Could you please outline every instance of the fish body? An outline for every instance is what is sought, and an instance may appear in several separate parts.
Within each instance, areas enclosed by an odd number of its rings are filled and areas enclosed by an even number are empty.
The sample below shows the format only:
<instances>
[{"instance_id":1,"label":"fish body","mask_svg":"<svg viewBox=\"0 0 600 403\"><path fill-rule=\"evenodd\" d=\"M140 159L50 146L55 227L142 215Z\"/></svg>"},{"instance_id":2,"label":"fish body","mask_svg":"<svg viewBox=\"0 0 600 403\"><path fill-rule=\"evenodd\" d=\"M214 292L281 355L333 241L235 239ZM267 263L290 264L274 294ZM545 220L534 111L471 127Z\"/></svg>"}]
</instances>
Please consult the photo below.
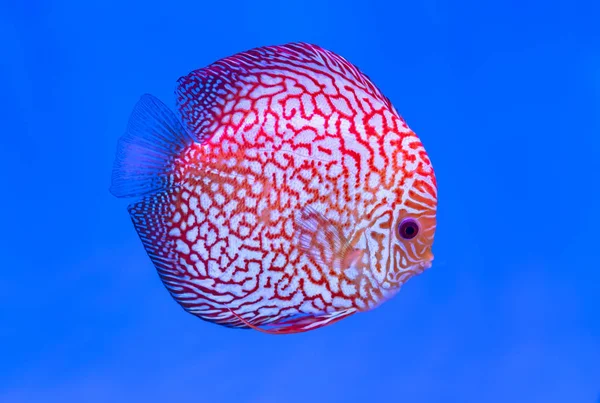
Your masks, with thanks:
<instances>
[{"instance_id":1,"label":"fish body","mask_svg":"<svg viewBox=\"0 0 600 403\"><path fill-rule=\"evenodd\" d=\"M271 333L294 333L319 328L359 312L371 310L395 295L408 279L430 267L433 256L431 249L436 224L437 190L433 168L421 141L367 76L342 57L320 47L302 42L254 49L225 58L180 78L176 90L178 117L152 95L144 95L134 109L127 131L119 142L111 189L114 196L136 198L128 209L134 225L167 290L186 311L202 319L228 327L251 328Z\"/></svg>"}]
</instances>

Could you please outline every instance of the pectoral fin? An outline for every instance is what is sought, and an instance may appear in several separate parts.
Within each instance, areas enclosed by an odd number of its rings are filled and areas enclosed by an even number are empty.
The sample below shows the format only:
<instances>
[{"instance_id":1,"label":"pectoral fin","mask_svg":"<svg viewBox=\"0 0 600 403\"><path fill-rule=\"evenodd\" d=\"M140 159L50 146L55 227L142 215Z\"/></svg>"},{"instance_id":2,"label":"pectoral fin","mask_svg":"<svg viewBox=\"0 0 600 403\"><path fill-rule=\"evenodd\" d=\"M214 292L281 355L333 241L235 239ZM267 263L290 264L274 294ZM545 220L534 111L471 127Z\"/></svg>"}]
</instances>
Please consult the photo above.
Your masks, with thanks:
<instances>
[{"instance_id":1,"label":"pectoral fin","mask_svg":"<svg viewBox=\"0 0 600 403\"><path fill-rule=\"evenodd\" d=\"M362 259L364 251L354 248L354 242L346 238L341 227L312 207L308 206L301 210L296 220L296 234L300 251L306 254L314 263L323 268L328 268L339 274Z\"/></svg>"}]
</instances>

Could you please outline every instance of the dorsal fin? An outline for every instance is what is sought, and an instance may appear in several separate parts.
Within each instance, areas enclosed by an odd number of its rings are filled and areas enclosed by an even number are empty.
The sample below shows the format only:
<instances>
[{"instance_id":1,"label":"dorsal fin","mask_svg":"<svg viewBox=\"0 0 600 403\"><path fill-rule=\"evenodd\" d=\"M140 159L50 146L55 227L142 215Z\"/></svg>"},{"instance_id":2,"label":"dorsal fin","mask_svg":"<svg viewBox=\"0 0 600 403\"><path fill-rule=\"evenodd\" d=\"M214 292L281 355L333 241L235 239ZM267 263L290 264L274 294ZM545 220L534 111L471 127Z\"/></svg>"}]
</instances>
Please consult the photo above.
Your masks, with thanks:
<instances>
[{"instance_id":1,"label":"dorsal fin","mask_svg":"<svg viewBox=\"0 0 600 403\"><path fill-rule=\"evenodd\" d=\"M309 76L326 75L334 79L345 79L381 102L390 109L394 110L390 101L379 90L368 77L355 66L342 57L317 45L299 42L280 45L259 47L235 54L217 61L204 68L198 69L179 79L176 94L177 103L181 119L190 131L194 133L198 142L208 141L219 125L219 117L222 113L226 102L248 93L253 84L272 79L276 76L286 75L298 79L302 77L307 81L311 80Z\"/></svg>"}]
</instances>

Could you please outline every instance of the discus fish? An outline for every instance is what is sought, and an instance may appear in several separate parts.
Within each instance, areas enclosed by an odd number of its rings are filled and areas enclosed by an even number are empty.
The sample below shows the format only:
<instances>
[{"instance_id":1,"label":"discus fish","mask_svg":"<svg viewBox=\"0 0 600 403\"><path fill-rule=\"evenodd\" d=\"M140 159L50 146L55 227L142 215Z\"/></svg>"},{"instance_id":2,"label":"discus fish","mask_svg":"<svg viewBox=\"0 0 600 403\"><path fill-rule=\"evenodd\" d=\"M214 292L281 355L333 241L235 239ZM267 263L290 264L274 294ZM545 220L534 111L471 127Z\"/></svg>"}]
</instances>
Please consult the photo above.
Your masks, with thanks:
<instances>
[{"instance_id":1,"label":"discus fish","mask_svg":"<svg viewBox=\"0 0 600 403\"><path fill-rule=\"evenodd\" d=\"M360 312L370 311L395 295L407 280L429 268L433 259L432 246L436 224L437 186L432 164L420 140L372 81L345 58L313 44L292 43L251 49L220 60L178 79L176 90L176 114L151 94L143 95L134 108L124 135L119 139L110 192L118 198L135 198L127 210L145 249L172 297L188 312L204 320L231 328L250 328L273 334L298 333L320 328Z\"/></svg>"}]
</instances>

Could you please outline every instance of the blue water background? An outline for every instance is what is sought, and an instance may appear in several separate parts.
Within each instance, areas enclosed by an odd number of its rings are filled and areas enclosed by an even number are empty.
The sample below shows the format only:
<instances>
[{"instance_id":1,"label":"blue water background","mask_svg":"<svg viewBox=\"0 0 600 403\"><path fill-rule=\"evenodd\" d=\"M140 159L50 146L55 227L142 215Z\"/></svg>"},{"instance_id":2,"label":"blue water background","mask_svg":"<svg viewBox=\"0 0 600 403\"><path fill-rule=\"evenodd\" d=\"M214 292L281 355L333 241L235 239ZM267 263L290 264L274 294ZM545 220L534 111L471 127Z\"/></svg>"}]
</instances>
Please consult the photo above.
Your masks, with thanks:
<instances>
[{"instance_id":1,"label":"blue water background","mask_svg":"<svg viewBox=\"0 0 600 403\"><path fill-rule=\"evenodd\" d=\"M600 207L600 3L596 1L324 1L32 1L0 0L0 173L0 402L252 402L257 403L332 402L584 403L597 401L600 391ZM149 91L173 107L175 79L220 58L256 46L308 41L338 52L369 75L421 138L435 166L439 187L438 230L434 246L435 264L424 274L411 280L397 297L380 308L314 332L281 337L219 327L197 319L181 310L165 291L132 226L123 202L107 192L116 144L140 95Z\"/></svg>"}]
</instances>

